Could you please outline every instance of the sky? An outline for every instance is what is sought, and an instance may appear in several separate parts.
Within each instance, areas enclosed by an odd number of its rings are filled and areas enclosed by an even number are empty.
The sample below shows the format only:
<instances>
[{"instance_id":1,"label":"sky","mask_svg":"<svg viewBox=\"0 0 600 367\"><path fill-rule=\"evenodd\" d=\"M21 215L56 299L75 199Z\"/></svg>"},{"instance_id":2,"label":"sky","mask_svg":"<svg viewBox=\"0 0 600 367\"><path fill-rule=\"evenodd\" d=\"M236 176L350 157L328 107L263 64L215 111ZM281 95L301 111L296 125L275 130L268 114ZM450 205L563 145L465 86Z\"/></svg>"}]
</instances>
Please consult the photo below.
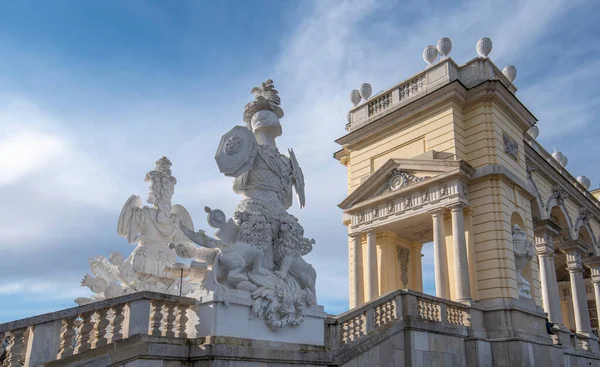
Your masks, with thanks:
<instances>
[{"instance_id":1,"label":"sky","mask_svg":"<svg viewBox=\"0 0 600 367\"><path fill-rule=\"evenodd\" d=\"M348 241L338 205L346 196L346 169L331 157L339 147L333 140L343 135L350 91L368 81L377 93L425 69L421 55L423 48L446 36L453 40L452 58L460 65L476 56L477 39L489 36L494 43L490 58L501 68L509 64L517 66L517 97L538 117L539 140L550 152L556 147L570 159L567 167L574 176L582 174L592 179L594 189L600 181L600 163L598 151L600 92L600 5L597 1L559 0L523 1L332 1L328 0L276 1L84 1L0 1L0 323L74 306L74 298L92 293L78 284L89 268L87 259L116 250L127 255L135 247L116 234L116 223L122 206L131 193L145 197L148 188L143 178L161 156L169 157L177 182L173 202L186 206L196 225L210 233L203 207L222 208L229 216L240 198L231 191L231 180L220 174L213 158L221 135L242 122L243 106L253 98L249 90L270 77L279 91L285 113L279 150L294 149L305 174L307 205L302 211L295 205L290 211L299 218L307 236L317 240L313 252L305 258L317 269L318 302L332 315L348 309ZM433 259L430 245L423 246L424 291L433 293Z\"/></svg>"}]
</instances>

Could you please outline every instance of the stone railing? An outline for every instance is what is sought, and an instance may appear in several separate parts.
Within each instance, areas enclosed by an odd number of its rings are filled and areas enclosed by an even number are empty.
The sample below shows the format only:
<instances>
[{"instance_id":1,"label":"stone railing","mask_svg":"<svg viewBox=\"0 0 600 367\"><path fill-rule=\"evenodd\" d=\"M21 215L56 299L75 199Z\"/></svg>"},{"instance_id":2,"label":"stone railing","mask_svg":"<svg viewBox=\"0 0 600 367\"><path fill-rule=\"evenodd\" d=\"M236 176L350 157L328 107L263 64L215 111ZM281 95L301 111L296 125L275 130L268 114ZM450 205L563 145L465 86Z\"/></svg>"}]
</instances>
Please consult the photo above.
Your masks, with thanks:
<instances>
[{"instance_id":1,"label":"stone railing","mask_svg":"<svg viewBox=\"0 0 600 367\"><path fill-rule=\"evenodd\" d=\"M390 107L392 103L392 93L385 93L385 94L377 96L370 100L368 104L368 112L369 116L374 115Z\"/></svg>"},{"instance_id":2,"label":"stone railing","mask_svg":"<svg viewBox=\"0 0 600 367\"><path fill-rule=\"evenodd\" d=\"M186 338L194 330L188 330L188 322L193 313L194 299L149 292L142 292L98 302L87 305L2 324L0 324L0 346L7 345L0 366L4 367L25 366L34 366L84 352L138 334Z\"/></svg>"},{"instance_id":3,"label":"stone railing","mask_svg":"<svg viewBox=\"0 0 600 367\"><path fill-rule=\"evenodd\" d=\"M504 84L512 93L516 93L516 88L488 58L476 58L459 67L451 58L445 58L410 78L374 96L368 100L352 108L349 112L346 130L353 131L381 117L389 112L405 105L456 80L460 80L463 85L469 88L487 80L497 80Z\"/></svg>"},{"instance_id":4,"label":"stone railing","mask_svg":"<svg viewBox=\"0 0 600 367\"><path fill-rule=\"evenodd\" d=\"M523 138L524 142L532 148L536 152L555 170L560 174L573 186L583 195L591 201L596 207L600 208L600 201L599 203L591 193L580 183L577 180L574 176L570 174L566 168L561 166L552 156L549 152L544 149L540 144L527 133L523 133Z\"/></svg>"},{"instance_id":5,"label":"stone railing","mask_svg":"<svg viewBox=\"0 0 600 367\"><path fill-rule=\"evenodd\" d=\"M410 320L434 326L462 327L467 328L471 327L470 319L470 308L466 305L408 290L398 290L387 294L375 300L335 317L329 317L326 326L326 331L327 348L334 350L345 349L387 328L396 322ZM422 325L425 329L428 325Z\"/></svg>"}]
</instances>

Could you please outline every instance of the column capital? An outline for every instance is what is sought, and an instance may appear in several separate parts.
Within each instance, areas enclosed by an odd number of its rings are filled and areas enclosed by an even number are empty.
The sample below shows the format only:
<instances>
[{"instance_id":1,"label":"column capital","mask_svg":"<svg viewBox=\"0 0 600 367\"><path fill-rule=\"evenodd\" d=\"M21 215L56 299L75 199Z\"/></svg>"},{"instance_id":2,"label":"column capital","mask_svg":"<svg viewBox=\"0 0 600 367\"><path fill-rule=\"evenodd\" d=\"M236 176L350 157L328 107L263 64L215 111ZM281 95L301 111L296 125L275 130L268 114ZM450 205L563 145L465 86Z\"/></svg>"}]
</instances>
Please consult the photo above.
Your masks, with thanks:
<instances>
[{"instance_id":1,"label":"column capital","mask_svg":"<svg viewBox=\"0 0 600 367\"><path fill-rule=\"evenodd\" d=\"M428 212L432 217L441 216L446 215L444 214L448 213L448 209L444 207L438 207L440 208L436 208L429 211Z\"/></svg>"},{"instance_id":2,"label":"column capital","mask_svg":"<svg viewBox=\"0 0 600 367\"><path fill-rule=\"evenodd\" d=\"M592 257L584 258L583 261L584 265L590 269L591 271L591 278L593 283L600 283L600 256L590 256Z\"/></svg>"},{"instance_id":3,"label":"column capital","mask_svg":"<svg viewBox=\"0 0 600 367\"><path fill-rule=\"evenodd\" d=\"M460 202L449 205L447 208L451 211L454 212L458 212L458 211L462 212L467 206L467 205L461 202Z\"/></svg>"},{"instance_id":4,"label":"column capital","mask_svg":"<svg viewBox=\"0 0 600 367\"><path fill-rule=\"evenodd\" d=\"M534 221L534 232L535 236L542 237L553 237L558 236L561 232L562 228L557 223L550 219L546 219L542 220Z\"/></svg>"},{"instance_id":5,"label":"column capital","mask_svg":"<svg viewBox=\"0 0 600 367\"><path fill-rule=\"evenodd\" d=\"M566 254L567 271L571 272L583 272L583 262L581 256L582 253L584 253L584 249L578 241L570 241L561 243L560 250Z\"/></svg>"},{"instance_id":6,"label":"column capital","mask_svg":"<svg viewBox=\"0 0 600 367\"><path fill-rule=\"evenodd\" d=\"M348 234L348 237L355 239L356 238L360 238L366 233L363 231L357 231Z\"/></svg>"},{"instance_id":7,"label":"column capital","mask_svg":"<svg viewBox=\"0 0 600 367\"><path fill-rule=\"evenodd\" d=\"M551 241L543 243L537 243L537 240L534 246L536 253L539 257L547 257L552 258L554 255L554 246L552 242Z\"/></svg>"}]
</instances>

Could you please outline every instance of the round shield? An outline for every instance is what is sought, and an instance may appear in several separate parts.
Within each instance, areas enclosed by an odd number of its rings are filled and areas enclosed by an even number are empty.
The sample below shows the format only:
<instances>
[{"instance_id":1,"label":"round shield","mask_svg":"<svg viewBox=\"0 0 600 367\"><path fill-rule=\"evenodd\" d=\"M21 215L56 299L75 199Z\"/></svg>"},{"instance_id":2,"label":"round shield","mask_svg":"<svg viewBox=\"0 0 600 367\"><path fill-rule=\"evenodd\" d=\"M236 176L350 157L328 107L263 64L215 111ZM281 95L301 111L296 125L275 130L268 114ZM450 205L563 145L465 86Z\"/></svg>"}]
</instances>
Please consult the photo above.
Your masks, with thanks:
<instances>
[{"instance_id":1,"label":"round shield","mask_svg":"<svg viewBox=\"0 0 600 367\"><path fill-rule=\"evenodd\" d=\"M245 172L252 166L257 147L256 139L251 131L247 128L243 126L235 126L228 132L222 136L215 158L217 164L221 173L231 177L238 177Z\"/></svg>"}]
</instances>

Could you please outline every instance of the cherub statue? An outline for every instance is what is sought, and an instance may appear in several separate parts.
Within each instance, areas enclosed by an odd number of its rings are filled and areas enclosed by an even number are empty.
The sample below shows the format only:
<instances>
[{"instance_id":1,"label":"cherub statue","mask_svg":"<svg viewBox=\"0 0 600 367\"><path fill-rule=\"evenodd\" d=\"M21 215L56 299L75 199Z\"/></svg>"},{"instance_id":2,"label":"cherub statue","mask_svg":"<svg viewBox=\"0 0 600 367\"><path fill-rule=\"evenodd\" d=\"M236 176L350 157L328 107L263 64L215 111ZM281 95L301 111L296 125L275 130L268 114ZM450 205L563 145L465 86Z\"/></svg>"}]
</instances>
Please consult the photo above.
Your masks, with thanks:
<instances>
[{"instance_id":1,"label":"cherub statue","mask_svg":"<svg viewBox=\"0 0 600 367\"><path fill-rule=\"evenodd\" d=\"M125 262L131 265L138 278L146 282L153 282L158 285L171 285L173 276L169 272L165 272L165 268L173 265L176 261L175 252L169 247L169 243L190 242L180 229L179 224L183 223L187 228L193 228L193 222L187 210L182 205L170 205L177 179L171 175L171 163L166 157L162 157L156 164L156 168L146 174L145 181L149 183L149 193L147 201L153 207L141 206L141 200L139 196L133 195L127 200L121 212L118 224L117 233L126 238L131 243L137 243L137 245Z\"/></svg>"}]
</instances>

